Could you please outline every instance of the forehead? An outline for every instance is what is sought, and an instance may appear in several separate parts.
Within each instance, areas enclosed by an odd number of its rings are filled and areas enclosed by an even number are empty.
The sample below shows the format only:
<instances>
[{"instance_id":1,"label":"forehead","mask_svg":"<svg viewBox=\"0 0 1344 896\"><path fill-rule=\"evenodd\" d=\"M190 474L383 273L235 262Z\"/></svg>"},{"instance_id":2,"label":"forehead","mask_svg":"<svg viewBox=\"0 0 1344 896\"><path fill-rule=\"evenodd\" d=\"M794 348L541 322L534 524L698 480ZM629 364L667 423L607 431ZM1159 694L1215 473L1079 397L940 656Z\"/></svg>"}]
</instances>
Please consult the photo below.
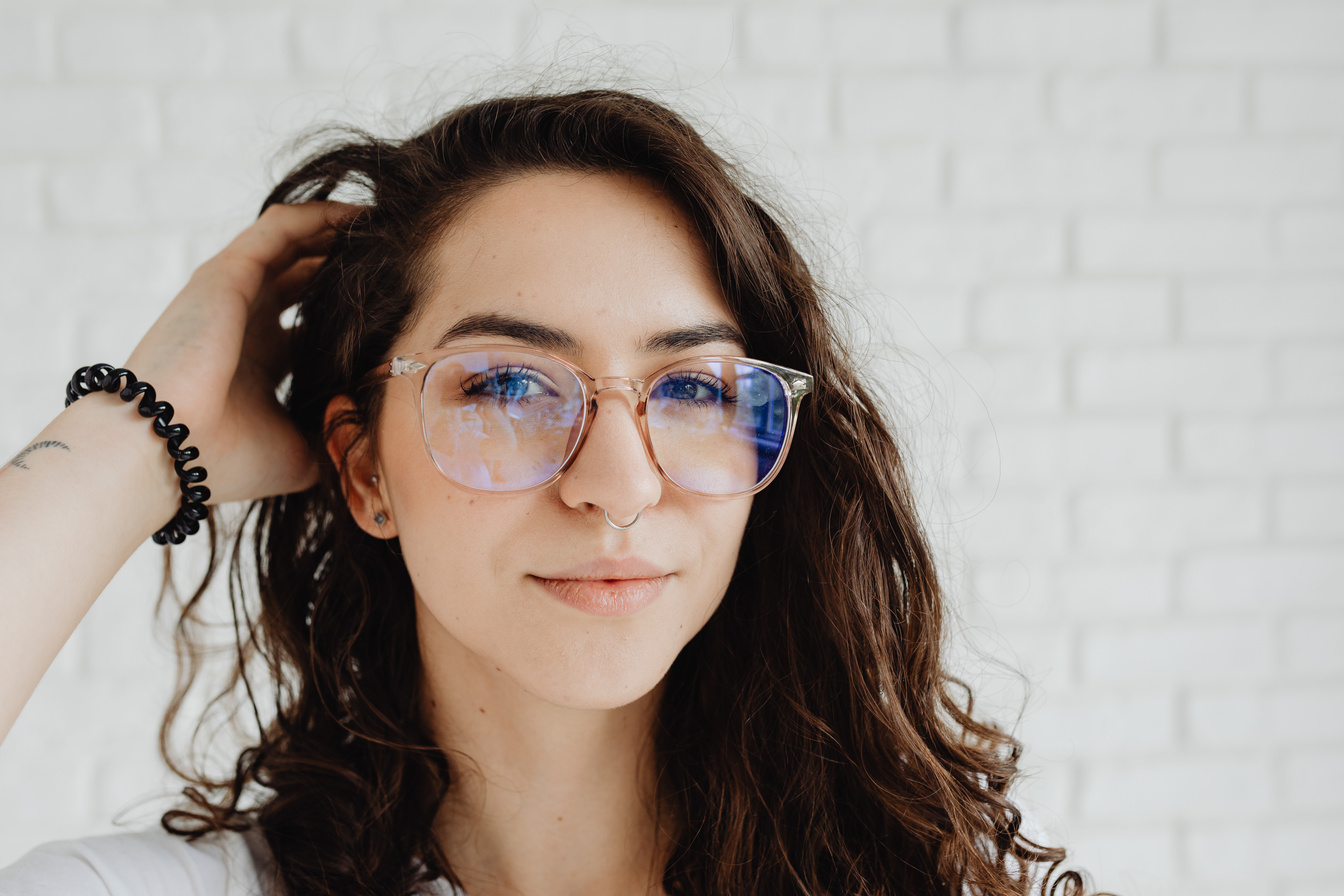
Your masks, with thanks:
<instances>
[{"instance_id":1,"label":"forehead","mask_svg":"<svg viewBox=\"0 0 1344 896\"><path fill-rule=\"evenodd\" d=\"M733 321L694 225L677 205L641 178L607 174L549 172L525 176L486 190L447 231L431 254L432 277L417 322L401 341L406 352L431 348L446 329L465 319L492 314L532 321L573 335L587 357L626 353L659 331Z\"/></svg>"}]
</instances>

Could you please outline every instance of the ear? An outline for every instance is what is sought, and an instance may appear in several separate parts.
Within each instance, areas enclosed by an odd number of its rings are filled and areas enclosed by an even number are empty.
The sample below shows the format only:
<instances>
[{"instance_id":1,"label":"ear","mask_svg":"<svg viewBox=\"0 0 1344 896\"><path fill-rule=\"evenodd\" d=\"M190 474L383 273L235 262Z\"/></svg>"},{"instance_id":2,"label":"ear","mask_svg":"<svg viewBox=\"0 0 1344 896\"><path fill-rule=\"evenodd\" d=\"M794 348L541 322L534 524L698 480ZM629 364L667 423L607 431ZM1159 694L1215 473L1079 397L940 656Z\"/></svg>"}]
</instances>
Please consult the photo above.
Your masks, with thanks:
<instances>
[{"instance_id":1,"label":"ear","mask_svg":"<svg viewBox=\"0 0 1344 896\"><path fill-rule=\"evenodd\" d=\"M345 499L355 522L367 533L376 538L387 539L397 536L397 528L389 510L390 504L386 498L387 484L379 474L376 485L372 480L378 472L367 450L367 441L350 451L349 447L360 433L359 424L348 420L336 427L327 439L326 448L339 473ZM324 429L331 427L336 418L356 410L356 405L348 395L338 395L329 402L325 412ZM374 520L377 513L385 515L382 526Z\"/></svg>"}]
</instances>

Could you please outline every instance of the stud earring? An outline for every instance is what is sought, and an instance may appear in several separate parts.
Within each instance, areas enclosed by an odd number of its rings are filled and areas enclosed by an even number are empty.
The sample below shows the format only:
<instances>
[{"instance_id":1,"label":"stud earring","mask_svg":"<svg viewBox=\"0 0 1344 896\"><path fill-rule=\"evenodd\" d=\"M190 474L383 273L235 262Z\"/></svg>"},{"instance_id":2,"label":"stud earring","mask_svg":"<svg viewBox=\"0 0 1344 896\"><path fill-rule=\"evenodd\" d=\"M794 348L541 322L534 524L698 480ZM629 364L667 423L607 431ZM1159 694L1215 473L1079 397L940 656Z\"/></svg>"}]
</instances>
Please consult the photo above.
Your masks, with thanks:
<instances>
[{"instance_id":1,"label":"stud earring","mask_svg":"<svg viewBox=\"0 0 1344 896\"><path fill-rule=\"evenodd\" d=\"M387 521L387 517L380 511L375 513L374 518L374 522L381 527ZM379 477L375 474L371 476L371 483L375 485L379 482Z\"/></svg>"}]
</instances>

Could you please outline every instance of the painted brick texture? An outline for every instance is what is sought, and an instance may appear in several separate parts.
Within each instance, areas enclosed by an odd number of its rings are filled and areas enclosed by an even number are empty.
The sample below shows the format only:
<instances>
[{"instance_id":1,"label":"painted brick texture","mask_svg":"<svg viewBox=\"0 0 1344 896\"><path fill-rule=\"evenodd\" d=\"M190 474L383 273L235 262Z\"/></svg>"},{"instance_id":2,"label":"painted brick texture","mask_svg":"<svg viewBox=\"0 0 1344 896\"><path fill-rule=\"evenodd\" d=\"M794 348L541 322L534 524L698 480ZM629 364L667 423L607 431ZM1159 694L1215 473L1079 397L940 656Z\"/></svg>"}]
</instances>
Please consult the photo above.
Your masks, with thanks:
<instances>
[{"instance_id":1,"label":"painted brick texture","mask_svg":"<svg viewBox=\"0 0 1344 896\"><path fill-rule=\"evenodd\" d=\"M0 373L11 387L0 422L0 453L13 454L59 410L64 381L80 363L121 361L196 265L245 224L286 159L285 142L314 122L336 118L390 131L424 120L501 55L549 59L600 40L628 46L654 81L674 74L691 89L676 93L754 166L778 178L826 249L867 322L856 334L911 449L914 477L961 621L954 655L1005 723L1014 724L1025 691L1014 677L986 670L976 648L1026 669L1032 695L1017 724L1031 776L1020 791L1035 827L1065 844L1100 887L1128 894L1344 895L1344 266L1344 6L1334 0L808 0L796 2L591 2L560 11L514 0L493 3L85 0L7 0L0 22ZM151 620L159 555L147 545L115 579L52 667L0 754L0 865L44 840L108 831L114 816L152 825L169 782L156 756L157 723L171 683L172 657Z\"/></svg>"}]
</instances>

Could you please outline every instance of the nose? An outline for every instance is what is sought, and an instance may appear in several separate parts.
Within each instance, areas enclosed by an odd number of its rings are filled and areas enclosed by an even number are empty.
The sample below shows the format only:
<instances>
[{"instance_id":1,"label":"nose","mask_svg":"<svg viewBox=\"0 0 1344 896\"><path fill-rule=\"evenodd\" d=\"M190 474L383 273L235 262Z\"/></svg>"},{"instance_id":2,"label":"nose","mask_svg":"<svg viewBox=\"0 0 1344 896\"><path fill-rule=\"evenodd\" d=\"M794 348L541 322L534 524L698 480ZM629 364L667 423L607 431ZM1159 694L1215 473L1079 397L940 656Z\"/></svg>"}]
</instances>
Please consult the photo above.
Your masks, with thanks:
<instances>
[{"instance_id":1,"label":"nose","mask_svg":"<svg viewBox=\"0 0 1344 896\"><path fill-rule=\"evenodd\" d=\"M598 389L594 396L594 416L575 459L559 480L559 495L566 505L578 509L589 506L606 511L612 523L626 525L648 506L656 504L661 495L662 481L641 435L636 414L637 395L628 387L612 386Z\"/></svg>"}]
</instances>

